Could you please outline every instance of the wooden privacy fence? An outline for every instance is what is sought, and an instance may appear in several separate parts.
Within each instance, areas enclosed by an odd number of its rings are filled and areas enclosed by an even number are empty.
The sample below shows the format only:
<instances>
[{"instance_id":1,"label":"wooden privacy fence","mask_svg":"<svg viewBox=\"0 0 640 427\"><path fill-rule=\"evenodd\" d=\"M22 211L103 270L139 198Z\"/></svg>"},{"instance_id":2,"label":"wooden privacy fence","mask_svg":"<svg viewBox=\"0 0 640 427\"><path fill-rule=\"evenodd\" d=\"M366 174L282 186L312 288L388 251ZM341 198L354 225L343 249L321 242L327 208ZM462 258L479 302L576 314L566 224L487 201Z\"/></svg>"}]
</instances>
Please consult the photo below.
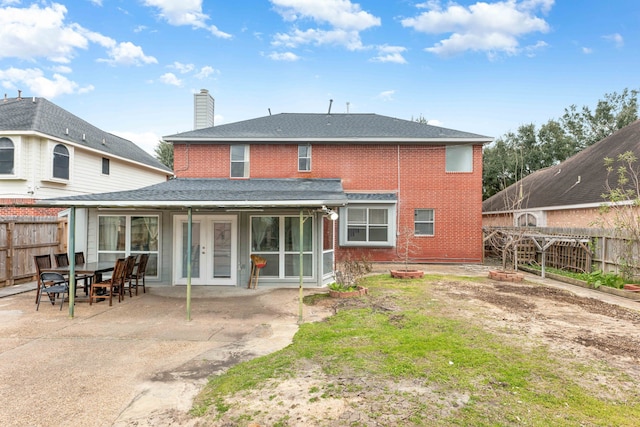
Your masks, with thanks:
<instances>
[{"instance_id":1,"label":"wooden privacy fence","mask_svg":"<svg viewBox=\"0 0 640 427\"><path fill-rule=\"evenodd\" d=\"M507 249L507 257L512 266L514 256L519 264L536 263L540 265L544 262L545 266L573 272L590 272L596 269L606 272L621 273L625 270L634 270L636 274L640 271L640 244L622 236L616 230L583 228L485 227L483 231L485 246L485 255L501 257L505 245ZM632 259L636 261L629 265L628 259ZM632 252L635 256L627 256Z\"/></svg>"},{"instance_id":2,"label":"wooden privacy fence","mask_svg":"<svg viewBox=\"0 0 640 427\"><path fill-rule=\"evenodd\" d=\"M36 280L36 271L33 259L33 255L51 254L66 251L67 233L67 220L54 217L18 217L12 218L0 217L0 287L9 286L18 283Z\"/></svg>"}]
</instances>

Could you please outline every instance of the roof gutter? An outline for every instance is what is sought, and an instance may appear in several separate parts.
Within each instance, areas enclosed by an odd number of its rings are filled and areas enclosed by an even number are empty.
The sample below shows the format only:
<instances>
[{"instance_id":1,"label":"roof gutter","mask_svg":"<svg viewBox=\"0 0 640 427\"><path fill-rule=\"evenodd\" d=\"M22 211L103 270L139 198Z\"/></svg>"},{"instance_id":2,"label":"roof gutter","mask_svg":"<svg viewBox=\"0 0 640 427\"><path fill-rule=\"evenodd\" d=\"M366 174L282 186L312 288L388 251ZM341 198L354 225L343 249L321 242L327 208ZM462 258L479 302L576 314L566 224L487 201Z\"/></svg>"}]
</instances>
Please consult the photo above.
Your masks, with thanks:
<instances>
[{"instance_id":1,"label":"roof gutter","mask_svg":"<svg viewBox=\"0 0 640 427\"><path fill-rule=\"evenodd\" d=\"M252 137L240 138L183 137L178 137L174 138L164 137L163 140L169 142L202 143L216 143L223 144L244 142L263 143L267 142L284 144L313 142L318 143L327 143L346 142L367 144L372 143L407 144L426 143L431 144L456 143L459 145L486 143L492 142L494 138L486 137L464 138L387 138L379 137L371 138L367 137L337 138L312 138L304 137L294 138L278 137L260 138Z\"/></svg>"},{"instance_id":2,"label":"roof gutter","mask_svg":"<svg viewBox=\"0 0 640 427\"><path fill-rule=\"evenodd\" d=\"M74 201L64 200L45 200L36 202L32 204L16 205L9 205L16 207L68 207L105 208L184 208L188 207L197 208L224 208L245 209L259 208L310 207L333 206L344 206L348 203L347 199L341 199L339 200L301 200L279 201L142 201L138 202L126 201L100 201L78 200Z\"/></svg>"}]
</instances>

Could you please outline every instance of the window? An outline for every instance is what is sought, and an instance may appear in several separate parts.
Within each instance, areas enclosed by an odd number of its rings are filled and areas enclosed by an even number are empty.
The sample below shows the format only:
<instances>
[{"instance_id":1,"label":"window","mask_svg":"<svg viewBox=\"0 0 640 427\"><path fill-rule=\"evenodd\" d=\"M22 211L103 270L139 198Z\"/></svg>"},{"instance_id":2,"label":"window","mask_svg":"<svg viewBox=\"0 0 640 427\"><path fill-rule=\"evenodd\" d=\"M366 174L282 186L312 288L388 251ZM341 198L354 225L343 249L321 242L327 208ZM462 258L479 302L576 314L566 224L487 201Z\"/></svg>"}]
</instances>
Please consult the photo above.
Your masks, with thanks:
<instances>
[{"instance_id":1,"label":"window","mask_svg":"<svg viewBox=\"0 0 640 427\"><path fill-rule=\"evenodd\" d=\"M102 158L102 174L105 175L109 175L110 171L110 160L107 158Z\"/></svg>"},{"instance_id":2,"label":"window","mask_svg":"<svg viewBox=\"0 0 640 427\"><path fill-rule=\"evenodd\" d=\"M311 171L311 144L300 144L298 147L298 171Z\"/></svg>"},{"instance_id":3,"label":"window","mask_svg":"<svg viewBox=\"0 0 640 427\"><path fill-rule=\"evenodd\" d=\"M7 175L14 175L15 149L13 142L8 138L2 137L4 138L0 138L0 174Z\"/></svg>"},{"instance_id":4,"label":"window","mask_svg":"<svg viewBox=\"0 0 640 427\"><path fill-rule=\"evenodd\" d=\"M417 236L434 236L434 209L416 209L414 212L414 234Z\"/></svg>"},{"instance_id":5,"label":"window","mask_svg":"<svg viewBox=\"0 0 640 427\"><path fill-rule=\"evenodd\" d=\"M446 146L446 172L473 172L473 146L469 145L454 145L450 146Z\"/></svg>"},{"instance_id":6,"label":"window","mask_svg":"<svg viewBox=\"0 0 640 427\"><path fill-rule=\"evenodd\" d=\"M525 214L520 214L517 218L517 226L522 227L536 227L537 225L537 218L534 214L528 213L523 213Z\"/></svg>"},{"instance_id":7,"label":"window","mask_svg":"<svg viewBox=\"0 0 640 427\"><path fill-rule=\"evenodd\" d=\"M69 178L69 151L63 144L59 144L54 147L53 154L53 178L68 180Z\"/></svg>"},{"instance_id":8,"label":"window","mask_svg":"<svg viewBox=\"0 0 640 427\"><path fill-rule=\"evenodd\" d=\"M252 216L251 221L251 253L259 255L267 260L267 264L260 272L261 277L267 277L288 278L299 277L300 267L300 216ZM306 217L303 221L302 249L303 255L303 273L305 277L312 277L314 269L313 244L313 218Z\"/></svg>"},{"instance_id":9,"label":"window","mask_svg":"<svg viewBox=\"0 0 640 427\"><path fill-rule=\"evenodd\" d=\"M382 206L359 206L343 208L341 218L342 218L340 230L341 233L340 244L344 246L393 246L395 243L395 205L392 207L380 205Z\"/></svg>"},{"instance_id":10,"label":"window","mask_svg":"<svg viewBox=\"0 0 640 427\"><path fill-rule=\"evenodd\" d=\"M125 215L99 215L98 220L98 261L113 262L118 258L143 253L150 253L147 267L146 276L158 276L159 236L159 216Z\"/></svg>"},{"instance_id":11,"label":"window","mask_svg":"<svg viewBox=\"0 0 640 427\"><path fill-rule=\"evenodd\" d=\"M249 176L249 145L231 145L231 172L230 176L233 178L245 178Z\"/></svg>"}]
</instances>

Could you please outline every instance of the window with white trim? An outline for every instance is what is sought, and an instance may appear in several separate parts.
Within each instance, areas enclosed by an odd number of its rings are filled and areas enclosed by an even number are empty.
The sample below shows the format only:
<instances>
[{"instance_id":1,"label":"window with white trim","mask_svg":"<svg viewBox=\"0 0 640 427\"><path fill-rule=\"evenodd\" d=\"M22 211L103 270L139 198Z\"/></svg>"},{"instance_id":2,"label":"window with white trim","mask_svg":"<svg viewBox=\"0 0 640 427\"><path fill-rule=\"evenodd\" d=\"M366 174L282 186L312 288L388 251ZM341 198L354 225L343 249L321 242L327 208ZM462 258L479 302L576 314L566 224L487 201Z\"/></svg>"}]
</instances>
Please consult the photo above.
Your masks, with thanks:
<instances>
[{"instance_id":1,"label":"window with white trim","mask_svg":"<svg viewBox=\"0 0 640 427\"><path fill-rule=\"evenodd\" d=\"M435 231L434 224L434 209L414 209L414 234L417 236L433 236Z\"/></svg>"},{"instance_id":2,"label":"window with white trim","mask_svg":"<svg viewBox=\"0 0 640 427\"><path fill-rule=\"evenodd\" d=\"M298 147L298 171L311 171L311 144L299 144Z\"/></svg>"},{"instance_id":3,"label":"window with white trim","mask_svg":"<svg viewBox=\"0 0 640 427\"><path fill-rule=\"evenodd\" d=\"M342 208L340 218L340 245L345 246L364 246L389 247L395 245L395 205L357 205Z\"/></svg>"},{"instance_id":4,"label":"window with white trim","mask_svg":"<svg viewBox=\"0 0 640 427\"><path fill-rule=\"evenodd\" d=\"M13 142L10 138L2 137L0 140L0 175L13 175L15 172L14 165L15 167L15 147Z\"/></svg>"},{"instance_id":5,"label":"window with white trim","mask_svg":"<svg viewBox=\"0 0 640 427\"><path fill-rule=\"evenodd\" d=\"M105 175L109 175L110 173L110 159L106 158L102 158L102 174Z\"/></svg>"},{"instance_id":6,"label":"window with white trim","mask_svg":"<svg viewBox=\"0 0 640 427\"><path fill-rule=\"evenodd\" d=\"M300 216L251 216L251 253L259 255L267 260L267 264L260 272L260 277L289 278L299 278L300 266ZM302 239L303 265L304 277L312 277L314 271L313 218L308 217L303 219Z\"/></svg>"},{"instance_id":7,"label":"window with white trim","mask_svg":"<svg viewBox=\"0 0 640 427\"><path fill-rule=\"evenodd\" d=\"M446 147L446 172L473 172L473 145L451 145Z\"/></svg>"},{"instance_id":8,"label":"window with white trim","mask_svg":"<svg viewBox=\"0 0 640 427\"><path fill-rule=\"evenodd\" d=\"M113 262L118 258L145 253L150 253L146 274L148 277L158 276L159 242L159 227L160 221L158 215L98 215L98 261Z\"/></svg>"},{"instance_id":9,"label":"window with white trim","mask_svg":"<svg viewBox=\"0 0 640 427\"><path fill-rule=\"evenodd\" d=\"M517 218L517 226L520 227L536 227L537 225L537 216L531 213L521 213Z\"/></svg>"},{"instance_id":10,"label":"window with white trim","mask_svg":"<svg viewBox=\"0 0 640 427\"><path fill-rule=\"evenodd\" d=\"M249 145L231 145L230 150L230 176L233 178L245 178L249 177Z\"/></svg>"},{"instance_id":11,"label":"window with white trim","mask_svg":"<svg viewBox=\"0 0 640 427\"><path fill-rule=\"evenodd\" d=\"M52 177L58 179L69 180L70 159L69 150L65 146L61 144L57 144L53 150L53 160Z\"/></svg>"}]
</instances>

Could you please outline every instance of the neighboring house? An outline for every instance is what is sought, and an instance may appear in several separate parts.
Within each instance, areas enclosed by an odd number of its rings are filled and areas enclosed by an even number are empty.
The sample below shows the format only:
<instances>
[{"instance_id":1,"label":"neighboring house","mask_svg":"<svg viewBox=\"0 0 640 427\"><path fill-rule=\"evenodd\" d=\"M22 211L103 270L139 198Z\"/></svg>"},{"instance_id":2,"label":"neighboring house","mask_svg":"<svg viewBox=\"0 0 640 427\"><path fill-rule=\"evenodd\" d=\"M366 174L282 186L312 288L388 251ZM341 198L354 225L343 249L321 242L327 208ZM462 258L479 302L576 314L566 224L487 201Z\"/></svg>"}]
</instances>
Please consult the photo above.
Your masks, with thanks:
<instances>
[{"instance_id":1,"label":"neighboring house","mask_svg":"<svg viewBox=\"0 0 640 427\"><path fill-rule=\"evenodd\" d=\"M27 216L56 216L65 212L55 208L29 208L36 200L111 191L115 189L128 190L165 181L173 175L172 171L132 142L101 130L45 99L37 97L24 97L10 98L0 99L0 217ZM86 241L86 224L84 212L78 211L77 228L81 242Z\"/></svg>"},{"instance_id":2,"label":"neighboring house","mask_svg":"<svg viewBox=\"0 0 640 427\"><path fill-rule=\"evenodd\" d=\"M224 125L207 127L164 137L174 145L174 169L177 179L132 191L88 195L47 201L54 205L92 208L88 226L97 231L96 240L88 242L93 257L104 260L140 250L151 250L153 262L158 267L152 280L164 284L186 284L189 253L191 253L191 284L247 286L251 268L249 255L256 254L268 260L260 275L260 286L298 286L301 260L304 284L320 286L332 281L335 260L367 258L379 262L399 262L403 236L410 236L411 262L461 262L480 263L482 259L482 146L492 138L374 114L327 114L278 114ZM125 249L117 253L111 249L118 236L123 236ZM193 231L189 249L189 226Z\"/></svg>"},{"instance_id":3,"label":"neighboring house","mask_svg":"<svg viewBox=\"0 0 640 427\"><path fill-rule=\"evenodd\" d=\"M600 207L608 201L603 196L607 191L607 169L604 162L606 158L617 159L618 155L630 151L640 158L640 121L636 121L557 165L537 171L489 198L483 202L483 226L524 226L581 228L596 227L595 223L600 217ZM612 185L616 184L615 170L610 179Z\"/></svg>"}]
</instances>

